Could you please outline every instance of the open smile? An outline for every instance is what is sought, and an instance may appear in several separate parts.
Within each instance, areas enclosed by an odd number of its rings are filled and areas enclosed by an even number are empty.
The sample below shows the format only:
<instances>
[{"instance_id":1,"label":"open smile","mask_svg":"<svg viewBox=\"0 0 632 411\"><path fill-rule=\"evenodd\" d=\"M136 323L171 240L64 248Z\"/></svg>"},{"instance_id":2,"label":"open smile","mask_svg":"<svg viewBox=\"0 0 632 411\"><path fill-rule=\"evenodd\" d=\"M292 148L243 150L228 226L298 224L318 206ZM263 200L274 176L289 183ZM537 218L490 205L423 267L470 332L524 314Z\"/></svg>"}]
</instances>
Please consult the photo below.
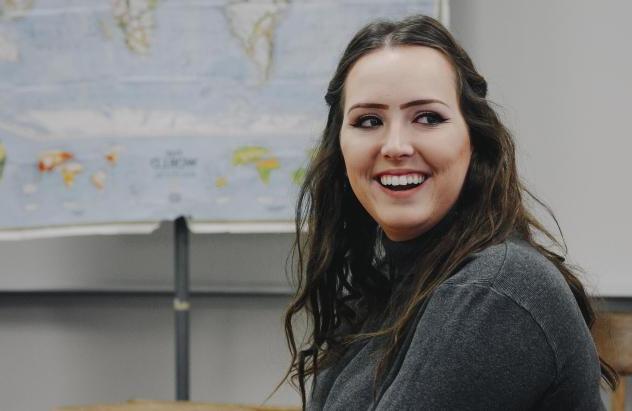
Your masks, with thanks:
<instances>
[{"instance_id":1,"label":"open smile","mask_svg":"<svg viewBox=\"0 0 632 411\"><path fill-rule=\"evenodd\" d=\"M382 191L397 198L407 197L415 193L425 186L425 182L430 179L430 176L420 173L408 173L406 174L400 174L396 175L390 174L383 174L375 177L374 180L380 187Z\"/></svg>"},{"instance_id":2,"label":"open smile","mask_svg":"<svg viewBox=\"0 0 632 411\"><path fill-rule=\"evenodd\" d=\"M430 176L424 173L417 171L405 171L403 170L399 171L392 170L394 171L380 173L374 177L374 180L383 188L389 191L398 192L412 190L422 185Z\"/></svg>"},{"instance_id":3,"label":"open smile","mask_svg":"<svg viewBox=\"0 0 632 411\"><path fill-rule=\"evenodd\" d=\"M384 187L391 190L397 191L401 191L411 189L423 184L428 177L422 174L412 173L411 174L401 175L382 175L377 179L380 184Z\"/></svg>"}]
</instances>

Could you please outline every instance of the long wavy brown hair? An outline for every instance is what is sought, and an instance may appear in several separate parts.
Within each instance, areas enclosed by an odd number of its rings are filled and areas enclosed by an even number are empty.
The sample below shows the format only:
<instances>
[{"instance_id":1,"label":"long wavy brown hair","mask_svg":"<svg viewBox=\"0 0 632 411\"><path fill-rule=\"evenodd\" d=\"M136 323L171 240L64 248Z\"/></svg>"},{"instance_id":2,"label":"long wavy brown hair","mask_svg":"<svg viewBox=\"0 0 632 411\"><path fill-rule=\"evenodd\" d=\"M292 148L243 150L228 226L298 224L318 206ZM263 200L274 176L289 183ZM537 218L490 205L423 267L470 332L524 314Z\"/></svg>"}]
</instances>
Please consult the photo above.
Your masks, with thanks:
<instances>
[{"instance_id":1,"label":"long wavy brown hair","mask_svg":"<svg viewBox=\"0 0 632 411\"><path fill-rule=\"evenodd\" d=\"M376 21L366 26L355 35L347 47L329 84L325 99L330 109L322 137L308 168L299 195L296 211L296 239L291 259L297 292L285 315L285 332L291 355L291 364L282 382L289 380L300 392L304 408L306 404L305 381L341 357L352 342L378 336L384 340L382 356L375 373L374 389L400 348L405 333L420 306L438 286L455 273L469 255L504 241L513 234L520 235L556 266L570 287L587 325L591 328L596 316L593 305L577 275L580 269L565 262L566 248L563 236L559 242L527 208L523 197L527 195L547 210L557 223L552 211L528 190L518 177L513 139L486 98L487 86L485 79L478 73L468 55L440 23L428 16L413 16L400 21ZM416 259L411 285L397 299L385 273L380 268L380 229L363 208L349 187L339 139L343 116L345 79L356 61L376 49L414 45L434 48L446 55L454 67L461 112L468 126L473 151L468 171L458 199L443 220L423 235L424 252ZM359 333L365 322L378 313L393 320L374 333ZM620 380L614 369L600 357L602 379L614 390ZM296 330L305 330L305 323L308 329L297 345ZM544 247L535 237L548 238L551 244Z\"/></svg>"}]
</instances>

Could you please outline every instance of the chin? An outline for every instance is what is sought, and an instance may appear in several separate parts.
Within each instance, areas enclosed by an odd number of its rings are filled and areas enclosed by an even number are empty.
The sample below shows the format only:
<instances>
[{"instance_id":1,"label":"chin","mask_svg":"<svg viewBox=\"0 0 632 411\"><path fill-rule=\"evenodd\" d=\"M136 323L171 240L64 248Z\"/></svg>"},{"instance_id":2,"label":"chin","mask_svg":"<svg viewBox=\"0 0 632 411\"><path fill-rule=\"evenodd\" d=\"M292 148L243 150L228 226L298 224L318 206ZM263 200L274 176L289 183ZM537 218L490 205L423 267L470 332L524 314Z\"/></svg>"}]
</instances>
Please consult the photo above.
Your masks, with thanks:
<instances>
[{"instance_id":1,"label":"chin","mask_svg":"<svg viewBox=\"0 0 632 411\"><path fill-rule=\"evenodd\" d=\"M417 220L401 220L397 221L382 222L380 225L387 236L394 241L405 241L419 236L428 230L426 229L427 223L425 220L421 221Z\"/></svg>"}]
</instances>

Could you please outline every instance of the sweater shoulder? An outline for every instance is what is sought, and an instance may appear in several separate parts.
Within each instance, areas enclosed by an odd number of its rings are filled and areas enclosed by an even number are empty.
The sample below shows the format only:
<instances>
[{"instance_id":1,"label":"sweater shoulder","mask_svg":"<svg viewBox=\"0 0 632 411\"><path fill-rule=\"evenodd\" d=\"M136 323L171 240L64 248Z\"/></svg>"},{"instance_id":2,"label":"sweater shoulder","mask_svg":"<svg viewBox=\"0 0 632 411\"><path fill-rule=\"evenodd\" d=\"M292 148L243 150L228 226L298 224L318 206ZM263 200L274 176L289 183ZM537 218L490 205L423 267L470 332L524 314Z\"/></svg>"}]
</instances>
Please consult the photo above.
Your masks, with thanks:
<instances>
[{"instance_id":1,"label":"sweater shoulder","mask_svg":"<svg viewBox=\"0 0 632 411\"><path fill-rule=\"evenodd\" d=\"M493 291L510 299L528 313L542 330L555 355L558 371L565 363L570 355L573 347L580 344L593 351L594 345L590 332L575 298L563 275L552 262L527 242L516 238L512 238L500 244L495 245L473 255L471 261L441 286L467 285L488 287Z\"/></svg>"},{"instance_id":2,"label":"sweater shoulder","mask_svg":"<svg viewBox=\"0 0 632 411\"><path fill-rule=\"evenodd\" d=\"M488 247L482 251L474 254L468 263L459 271L445 282L445 284L458 285L473 284L490 287L495 291L512 299L529 311L536 308L535 304L544 302L550 298L561 299L567 304L575 305L575 299L564 277L554 264L526 241L513 238L502 243Z\"/></svg>"}]
</instances>

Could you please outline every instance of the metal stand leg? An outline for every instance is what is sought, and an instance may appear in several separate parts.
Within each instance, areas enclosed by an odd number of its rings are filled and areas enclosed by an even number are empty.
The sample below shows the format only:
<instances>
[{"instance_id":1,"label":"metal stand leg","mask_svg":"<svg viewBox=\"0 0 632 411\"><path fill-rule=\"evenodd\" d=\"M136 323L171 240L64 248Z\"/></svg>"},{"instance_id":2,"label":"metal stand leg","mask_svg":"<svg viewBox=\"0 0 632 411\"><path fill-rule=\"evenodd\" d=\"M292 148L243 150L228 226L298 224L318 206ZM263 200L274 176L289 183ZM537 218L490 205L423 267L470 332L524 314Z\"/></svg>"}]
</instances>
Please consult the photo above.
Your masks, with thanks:
<instances>
[{"instance_id":1,"label":"metal stand leg","mask_svg":"<svg viewBox=\"0 0 632 411\"><path fill-rule=\"evenodd\" d=\"M189 297L189 233L184 216L180 217L175 220L175 297L174 302L176 337L176 400L181 401L187 401L190 399L189 388L189 349L190 345L189 334L189 312L190 308Z\"/></svg>"}]
</instances>

